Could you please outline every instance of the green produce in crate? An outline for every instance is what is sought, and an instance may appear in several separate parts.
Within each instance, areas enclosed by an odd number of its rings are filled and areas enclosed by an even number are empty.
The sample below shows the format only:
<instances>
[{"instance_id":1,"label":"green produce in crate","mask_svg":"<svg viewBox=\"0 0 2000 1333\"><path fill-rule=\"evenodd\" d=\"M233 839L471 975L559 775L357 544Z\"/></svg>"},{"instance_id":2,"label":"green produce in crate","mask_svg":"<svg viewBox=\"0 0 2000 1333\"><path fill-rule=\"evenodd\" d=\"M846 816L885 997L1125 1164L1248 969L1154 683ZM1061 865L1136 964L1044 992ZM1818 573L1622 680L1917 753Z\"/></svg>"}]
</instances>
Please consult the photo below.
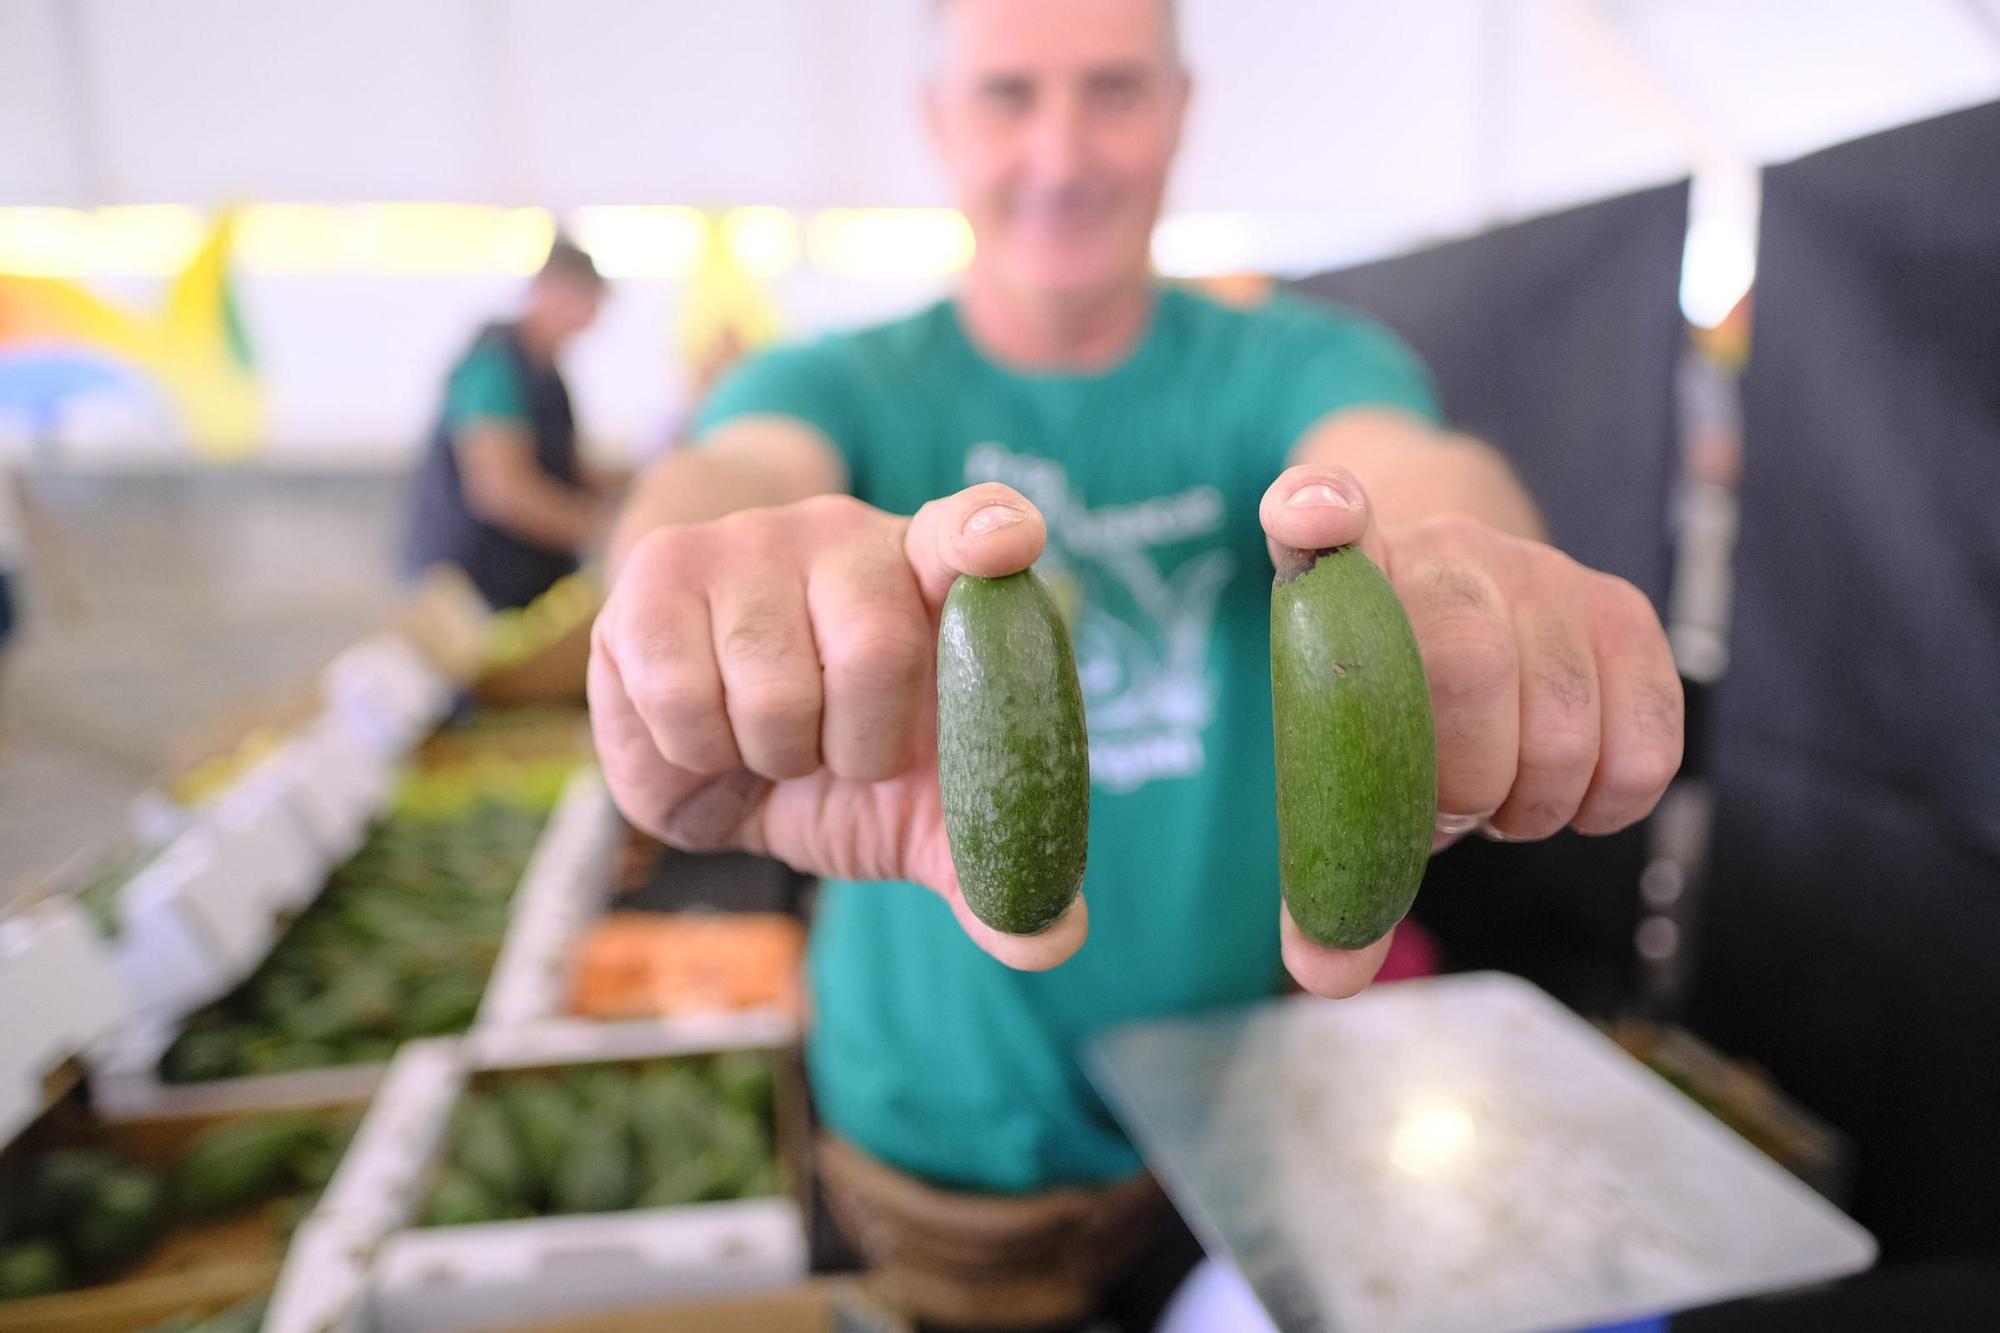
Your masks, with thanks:
<instances>
[{"instance_id":1,"label":"green produce in crate","mask_svg":"<svg viewBox=\"0 0 2000 1333\"><path fill-rule=\"evenodd\" d=\"M746 1052L717 1057L675 1057L637 1067L603 1064L576 1067L556 1077L525 1072L496 1080L492 1087L468 1093L456 1111L438 1184L423 1214L431 1224L502 1217L611 1212L633 1207L666 1207L774 1193L781 1181L772 1153L772 1061L766 1054Z\"/></svg>"},{"instance_id":2,"label":"green produce in crate","mask_svg":"<svg viewBox=\"0 0 2000 1333\"><path fill-rule=\"evenodd\" d=\"M291 1043L324 1043L348 1033L380 1031L393 1025L398 1018L399 992L396 979L373 962L358 962L321 995L294 1008L277 1023L282 1037Z\"/></svg>"},{"instance_id":3,"label":"green produce in crate","mask_svg":"<svg viewBox=\"0 0 2000 1333\"><path fill-rule=\"evenodd\" d=\"M714 1057L711 1066L711 1075L719 1095L726 1104L756 1115L768 1115L773 1100L774 1074L771 1058L765 1054L749 1051L730 1051Z\"/></svg>"},{"instance_id":4,"label":"green produce in crate","mask_svg":"<svg viewBox=\"0 0 2000 1333\"><path fill-rule=\"evenodd\" d=\"M580 1113L571 1098L553 1082L525 1077L505 1086L496 1095L534 1183L537 1200L546 1198L559 1172Z\"/></svg>"},{"instance_id":5,"label":"green produce in crate","mask_svg":"<svg viewBox=\"0 0 2000 1333\"><path fill-rule=\"evenodd\" d=\"M159 1179L149 1171L122 1164L98 1179L88 1199L64 1224L68 1253L79 1269L100 1273L123 1265L146 1251L159 1233L165 1218L165 1191Z\"/></svg>"},{"instance_id":6,"label":"green produce in crate","mask_svg":"<svg viewBox=\"0 0 2000 1333\"><path fill-rule=\"evenodd\" d=\"M461 1032L470 1027L485 992L484 972L476 977L460 973L447 973L433 977L418 984L403 1007L402 1026L413 1035L430 1036Z\"/></svg>"},{"instance_id":7,"label":"green produce in crate","mask_svg":"<svg viewBox=\"0 0 2000 1333\"><path fill-rule=\"evenodd\" d=\"M476 1224L501 1220L507 1214L504 1206L493 1198L478 1180L462 1170L448 1169L441 1176L424 1213L424 1224L430 1226L448 1226Z\"/></svg>"},{"instance_id":8,"label":"green produce in crate","mask_svg":"<svg viewBox=\"0 0 2000 1333\"><path fill-rule=\"evenodd\" d=\"M30 1240L0 1244L0 1302L49 1294L65 1289L69 1283L68 1267L57 1247L45 1241Z\"/></svg>"},{"instance_id":9,"label":"green produce in crate","mask_svg":"<svg viewBox=\"0 0 2000 1333\"><path fill-rule=\"evenodd\" d=\"M360 850L332 873L318 898L292 925L257 972L228 996L190 1017L160 1063L162 1077L176 1084L384 1060L402 1039L464 1031L475 1015L507 927L509 902L545 821L546 803L482 799L442 818L398 817L378 827Z\"/></svg>"},{"instance_id":10,"label":"green produce in crate","mask_svg":"<svg viewBox=\"0 0 2000 1333\"><path fill-rule=\"evenodd\" d=\"M108 1152L92 1148L52 1149L36 1158L26 1171L14 1229L18 1235L37 1236L58 1231L93 1198L103 1183L120 1169L119 1158Z\"/></svg>"},{"instance_id":11,"label":"green produce in crate","mask_svg":"<svg viewBox=\"0 0 2000 1333\"><path fill-rule=\"evenodd\" d=\"M533 1189L533 1175L507 1123L506 1115L498 1103L477 1093L467 1095L457 1110L451 1142L451 1161L458 1170L479 1182L493 1198L503 1201L522 1199Z\"/></svg>"},{"instance_id":12,"label":"green produce in crate","mask_svg":"<svg viewBox=\"0 0 2000 1333\"><path fill-rule=\"evenodd\" d=\"M770 1162L766 1134L762 1124L750 1113L726 1106L717 1118L711 1139L702 1155L709 1177L702 1198L712 1200L746 1197L752 1191L748 1188Z\"/></svg>"},{"instance_id":13,"label":"green produce in crate","mask_svg":"<svg viewBox=\"0 0 2000 1333\"><path fill-rule=\"evenodd\" d=\"M657 1064L642 1072L635 1087L632 1112L634 1132L641 1153L653 1173L658 1174L669 1163L698 1154L712 1138L719 1100L711 1085L690 1065L679 1063Z\"/></svg>"},{"instance_id":14,"label":"green produce in crate","mask_svg":"<svg viewBox=\"0 0 2000 1333\"><path fill-rule=\"evenodd\" d=\"M176 1197L191 1212L205 1217L229 1213L266 1197L297 1180L297 1163L328 1148L332 1138L325 1124L308 1114L276 1114L248 1121L222 1123L199 1134L177 1166Z\"/></svg>"},{"instance_id":15,"label":"green produce in crate","mask_svg":"<svg viewBox=\"0 0 2000 1333\"><path fill-rule=\"evenodd\" d=\"M551 1190L551 1204L557 1213L583 1214L621 1211L633 1202L633 1157L625 1127L589 1118L579 1121Z\"/></svg>"},{"instance_id":16,"label":"green produce in crate","mask_svg":"<svg viewBox=\"0 0 2000 1333\"><path fill-rule=\"evenodd\" d=\"M636 1081L628 1071L612 1066L598 1065L577 1068L569 1074L568 1087L578 1107L586 1118L622 1135L630 1131L633 1123L634 1099L637 1087Z\"/></svg>"},{"instance_id":17,"label":"green produce in crate","mask_svg":"<svg viewBox=\"0 0 2000 1333\"><path fill-rule=\"evenodd\" d=\"M1285 904L1301 933L1320 944L1348 950L1362 948L1385 935L1409 910L1428 861L1436 813L1436 746L1428 687L1415 637L1392 585L1366 554L1353 546L1315 552L1290 551L1279 561L1271 593L1271 651L1280 881Z\"/></svg>"}]
</instances>

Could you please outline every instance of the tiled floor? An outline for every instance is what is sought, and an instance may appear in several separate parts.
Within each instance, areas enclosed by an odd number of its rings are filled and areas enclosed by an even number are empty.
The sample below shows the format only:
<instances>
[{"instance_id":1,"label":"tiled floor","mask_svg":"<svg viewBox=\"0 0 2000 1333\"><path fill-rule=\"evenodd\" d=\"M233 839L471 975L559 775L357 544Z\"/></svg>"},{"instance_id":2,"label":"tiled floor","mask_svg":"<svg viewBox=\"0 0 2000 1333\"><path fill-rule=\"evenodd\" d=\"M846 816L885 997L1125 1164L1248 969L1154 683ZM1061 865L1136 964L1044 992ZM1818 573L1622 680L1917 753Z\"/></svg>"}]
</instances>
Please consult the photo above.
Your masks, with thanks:
<instances>
[{"instance_id":1,"label":"tiled floor","mask_svg":"<svg viewBox=\"0 0 2000 1333\"><path fill-rule=\"evenodd\" d=\"M34 489L65 539L55 559L41 559L25 586L24 627L0 685L0 901L111 835L172 746L244 702L296 683L378 621L394 596L394 551L402 520L401 480L377 475L278 475L241 469L168 476L37 477Z\"/></svg>"}]
</instances>

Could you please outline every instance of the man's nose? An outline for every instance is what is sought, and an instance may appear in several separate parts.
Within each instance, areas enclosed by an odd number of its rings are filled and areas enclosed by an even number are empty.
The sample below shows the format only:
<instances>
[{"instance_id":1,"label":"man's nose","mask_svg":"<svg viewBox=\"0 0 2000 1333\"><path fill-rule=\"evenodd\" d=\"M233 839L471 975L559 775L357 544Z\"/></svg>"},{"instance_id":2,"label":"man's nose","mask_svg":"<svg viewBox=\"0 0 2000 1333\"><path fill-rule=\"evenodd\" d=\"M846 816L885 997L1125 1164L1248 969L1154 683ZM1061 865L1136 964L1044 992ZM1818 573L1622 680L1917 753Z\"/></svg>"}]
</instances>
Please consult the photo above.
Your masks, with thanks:
<instances>
[{"instance_id":1,"label":"man's nose","mask_svg":"<svg viewBox=\"0 0 2000 1333\"><path fill-rule=\"evenodd\" d=\"M1069 181L1079 174L1087 158L1087 124L1078 98L1064 94L1045 99L1032 126L1027 146L1029 162L1037 178L1048 183Z\"/></svg>"}]
</instances>

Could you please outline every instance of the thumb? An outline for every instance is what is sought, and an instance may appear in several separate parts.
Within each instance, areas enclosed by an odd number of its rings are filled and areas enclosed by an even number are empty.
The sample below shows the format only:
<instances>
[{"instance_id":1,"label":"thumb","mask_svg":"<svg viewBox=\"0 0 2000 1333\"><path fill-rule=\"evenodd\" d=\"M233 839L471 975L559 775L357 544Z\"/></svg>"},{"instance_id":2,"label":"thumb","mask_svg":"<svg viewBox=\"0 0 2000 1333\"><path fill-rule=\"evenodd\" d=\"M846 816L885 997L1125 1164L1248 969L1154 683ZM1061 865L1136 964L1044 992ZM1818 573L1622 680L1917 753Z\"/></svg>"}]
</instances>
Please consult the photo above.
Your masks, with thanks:
<instances>
[{"instance_id":1,"label":"thumb","mask_svg":"<svg viewBox=\"0 0 2000 1333\"><path fill-rule=\"evenodd\" d=\"M1259 515L1274 565L1285 569L1288 553L1321 551L1359 543L1368 548L1375 546L1371 508L1359 481L1344 468L1328 465L1300 465L1287 468L1266 491L1260 503ZM1372 556L1381 563L1381 551L1373 549Z\"/></svg>"},{"instance_id":2,"label":"thumb","mask_svg":"<svg viewBox=\"0 0 2000 1333\"><path fill-rule=\"evenodd\" d=\"M996 578L1028 568L1043 551L1047 528L1037 509L1022 494L1000 483L989 482L976 485L924 505L911 520L904 536L904 552L932 612L939 610L954 580L962 574Z\"/></svg>"}]
</instances>

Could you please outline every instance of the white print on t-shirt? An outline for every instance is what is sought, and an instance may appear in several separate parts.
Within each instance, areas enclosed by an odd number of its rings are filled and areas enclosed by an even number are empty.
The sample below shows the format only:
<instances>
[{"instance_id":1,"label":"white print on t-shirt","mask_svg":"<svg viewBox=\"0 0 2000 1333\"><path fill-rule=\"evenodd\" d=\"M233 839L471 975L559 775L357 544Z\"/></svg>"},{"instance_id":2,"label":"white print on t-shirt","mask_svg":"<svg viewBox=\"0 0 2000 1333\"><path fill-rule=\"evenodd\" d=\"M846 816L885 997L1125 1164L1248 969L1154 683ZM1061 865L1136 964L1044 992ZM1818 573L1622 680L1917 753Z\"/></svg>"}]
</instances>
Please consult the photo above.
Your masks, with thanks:
<instances>
[{"instance_id":1,"label":"white print on t-shirt","mask_svg":"<svg viewBox=\"0 0 2000 1333\"><path fill-rule=\"evenodd\" d=\"M1217 690L1208 663L1209 636L1218 599L1236 570L1235 553L1217 548L1192 556L1163 576L1150 548L1207 536L1223 528L1224 500L1213 486L1201 485L1170 495L1092 510L1080 503L1061 464L985 442L968 450L965 482L1002 481L1032 500L1047 521L1051 540L1039 566L1071 619L1089 732L1092 782L1114 792L1130 791L1156 779L1187 777L1200 771L1205 760L1203 733L1213 716Z\"/></svg>"}]
</instances>

